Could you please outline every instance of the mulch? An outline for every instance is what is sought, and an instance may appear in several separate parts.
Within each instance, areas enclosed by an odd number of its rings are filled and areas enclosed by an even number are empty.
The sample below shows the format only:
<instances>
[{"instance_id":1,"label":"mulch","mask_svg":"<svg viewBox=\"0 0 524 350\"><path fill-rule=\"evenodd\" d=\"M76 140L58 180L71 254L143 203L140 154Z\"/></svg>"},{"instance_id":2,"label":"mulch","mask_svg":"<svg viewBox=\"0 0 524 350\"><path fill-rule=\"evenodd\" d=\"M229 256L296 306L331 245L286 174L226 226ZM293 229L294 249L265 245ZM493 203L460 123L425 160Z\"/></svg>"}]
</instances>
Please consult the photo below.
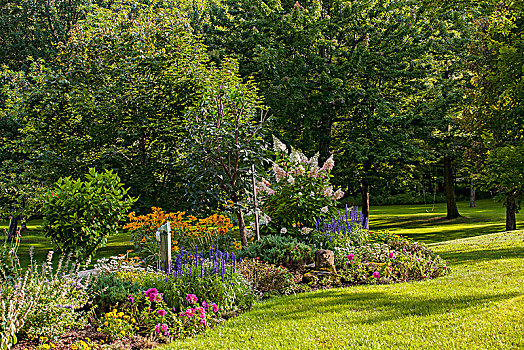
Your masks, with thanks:
<instances>
[{"instance_id":1,"label":"mulch","mask_svg":"<svg viewBox=\"0 0 524 350\"><path fill-rule=\"evenodd\" d=\"M97 331L93 326L89 326L84 329L72 330L51 342L56 346L54 350L70 350L72 345L81 340L85 341L88 337L92 342L100 344L103 342L105 348L119 350L133 350L148 349L157 347L161 344L141 336L135 336L131 338L124 338L120 340L110 341L107 340L107 335ZM12 348L12 350L35 350L39 343L38 341L21 341Z\"/></svg>"}]
</instances>

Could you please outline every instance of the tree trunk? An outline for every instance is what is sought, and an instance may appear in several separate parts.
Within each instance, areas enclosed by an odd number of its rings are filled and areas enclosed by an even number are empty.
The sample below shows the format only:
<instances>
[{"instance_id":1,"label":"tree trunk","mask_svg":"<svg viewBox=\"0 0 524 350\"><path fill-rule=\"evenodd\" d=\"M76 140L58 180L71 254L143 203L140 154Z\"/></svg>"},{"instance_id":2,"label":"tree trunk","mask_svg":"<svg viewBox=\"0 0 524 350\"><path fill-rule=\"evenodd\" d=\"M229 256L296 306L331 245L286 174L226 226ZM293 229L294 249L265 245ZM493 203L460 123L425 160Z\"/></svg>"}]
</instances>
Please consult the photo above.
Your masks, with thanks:
<instances>
[{"instance_id":1,"label":"tree trunk","mask_svg":"<svg viewBox=\"0 0 524 350\"><path fill-rule=\"evenodd\" d=\"M474 181L472 178L471 182L470 193L470 208L472 208L476 207L476 203L475 202L476 198L476 194L474 185Z\"/></svg>"},{"instance_id":2,"label":"tree trunk","mask_svg":"<svg viewBox=\"0 0 524 350\"><path fill-rule=\"evenodd\" d=\"M369 185L363 180L361 184L361 189L362 205L361 210L364 217L365 228L369 230L369 209L370 205L369 204Z\"/></svg>"},{"instance_id":3,"label":"tree trunk","mask_svg":"<svg viewBox=\"0 0 524 350\"><path fill-rule=\"evenodd\" d=\"M446 156L444 159L444 167L445 175L444 173L445 181L445 187L447 206L447 219L453 219L461 216L458 211L456 203L455 193L454 190L452 160L451 158Z\"/></svg>"},{"instance_id":4,"label":"tree trunk","mask_svg":"<svg viewBox=\"0 0 524 350\"><path fill-rule=\"evenodd\" d=\"M241 209L237 209L237 217L239 225L239 229L241 241L242 246L247 247L248 244L247 237L245 229L245 223L242 210Z\"/></svg>"},{"instance_id":5,"label":"tree trunk","mask_svg":"<svg viewBox=\"0 0 524 350\"><path fill-rule=\"evenodd\" d=\"M506 231L511 231L516 230L516 204L514 196L512 194L508 195L505 205L506 207Z\"/></svg>"}]
</instances>

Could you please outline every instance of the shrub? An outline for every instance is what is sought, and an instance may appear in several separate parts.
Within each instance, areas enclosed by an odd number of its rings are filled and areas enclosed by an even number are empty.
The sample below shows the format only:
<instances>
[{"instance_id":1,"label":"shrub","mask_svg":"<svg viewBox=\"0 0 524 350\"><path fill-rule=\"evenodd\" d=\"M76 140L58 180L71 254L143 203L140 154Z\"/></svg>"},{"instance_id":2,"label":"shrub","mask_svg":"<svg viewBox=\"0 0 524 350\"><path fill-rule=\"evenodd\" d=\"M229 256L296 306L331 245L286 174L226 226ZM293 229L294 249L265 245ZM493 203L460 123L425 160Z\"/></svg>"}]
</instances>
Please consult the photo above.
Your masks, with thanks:
<instances>
[{"instance_id":1,"label":"shrub","mask_svg":"<svg viewBox=\"0 0 524 350\"><path fill-rule=\"evenodd\" d=\"M120 278L114 274L98 274L93 280L88 288L88 292L97 308L99 310L107 311L113 306L125 302L130 294L136 293L142 289L142 286L138 283Z\"/></svg>"},{"instance_id":2,"label":"shrub","mask_svg":"<svg viewBox=\"0 0 524 350\"><path fill-rule=\"evenodd\" d=\"M126 213L136 200L127 196L127 192L117 175L110 170L100 174L91 168L85 176L86 180L74 180L69 177L59 179L53 190L46 195L43 207L44 218L43 231L63 252L71 252L78 260L83 261L95 254L98 249L106 243L109 236L119 232Z\"/></svg>"},{"instance_id":3,"label":"shrub","mask_svg":"<svg viewBox=\"0 0 524 350\"><path fill-rule=\"evenodd\" d=\"M330 183L331 171L334 165L333 157L329 158L320 169L318 165L318 154L309 159L300 151L292 148L289 154L285 145L279 140L274 137L274 147L277 152L277 158L273 164L272 171L272 182L263 178L258 182L257 191L259 193L260 207L269 217L268 228L272 234L292 235L302 239L309 236L312 231L316 218L329 217L336 207L337 201L345 194L339 189L335 191Z\"/></svg>"},{"instance_id":4,"label":"shrub","mask_svg":"<svg viewBox=\"0 0 524 350\"><path fill-rule=\"evenodd\" d=\"M188 215L184 212L166 213L160 208L152 207L152 213L135 217L135 213L128 214L129 223L124 226L124 229L128 229L131 234L131 239L138 250L141 257L151 264L158 260L159 248L159 244L154 236L159 227L169 221L171 225L172 233L172 246L175 251L183 247L190 249L199 249L206 250L213 246L224 249L231 244L231 238L227 235L232 226L231 219L222 215L215 214L203 219L198 219L192 215Z\"/></svg>"},{"instance_id":5,"label":"shrub","mask_svg":"<svg viewBox=\"0 0 524 350\"><path fill-rule=\"evenodd\" d=\"M246 258L237 266L237 270L248 282L257 294L273 294L275 293L283 295L291 294L297 291L299 287L294 280L294 276L285 268L281 266L276 266L267 262L263 262L258 259L252 259Z\"/></svg>"},{"instance_id":6,"label":"shrub","mask_svg":"<svg viewBox=\"0 0 524 350\"><path fill-rule=\"evenodd\" d=\"M244 258L259 258L263 261L274 264L287 266L291 267L303 265L313 260L313 248L310 246L300 242L296 238L289 236L269 235L264 237L259 241L254 243L243 249L239 253L239 257Z\"/></svg>"}]
</instances>

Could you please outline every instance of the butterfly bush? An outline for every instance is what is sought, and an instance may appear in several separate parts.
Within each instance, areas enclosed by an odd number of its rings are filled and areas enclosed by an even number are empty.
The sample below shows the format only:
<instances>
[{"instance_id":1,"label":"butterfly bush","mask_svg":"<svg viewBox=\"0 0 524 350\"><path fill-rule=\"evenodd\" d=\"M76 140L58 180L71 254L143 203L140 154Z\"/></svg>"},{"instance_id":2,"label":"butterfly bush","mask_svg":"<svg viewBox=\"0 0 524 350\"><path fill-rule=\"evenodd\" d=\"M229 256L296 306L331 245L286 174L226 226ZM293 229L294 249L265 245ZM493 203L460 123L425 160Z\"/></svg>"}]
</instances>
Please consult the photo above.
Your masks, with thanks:
<instances>
[{"instance_id":1,"label":"butterfly bush","mask_svg":"<svg viewBox=\"0 0 524 350\"><path fill-rule=\"evenodd\" d=\"M335 210L338 200L344 196L344 192L340 189L336 189L330 184L331 172L334 166L333 156L329 157L320 168L318 161L318 153L309 159L299 150L292 148L289 153L286 146L274 136L274 149L277 155L271 169L271 179L260 178L257 182L256 191L267 227L270 233L303 237L308 237L314 229L316 219L330 217Z\"/></svg>"}]
</instances>

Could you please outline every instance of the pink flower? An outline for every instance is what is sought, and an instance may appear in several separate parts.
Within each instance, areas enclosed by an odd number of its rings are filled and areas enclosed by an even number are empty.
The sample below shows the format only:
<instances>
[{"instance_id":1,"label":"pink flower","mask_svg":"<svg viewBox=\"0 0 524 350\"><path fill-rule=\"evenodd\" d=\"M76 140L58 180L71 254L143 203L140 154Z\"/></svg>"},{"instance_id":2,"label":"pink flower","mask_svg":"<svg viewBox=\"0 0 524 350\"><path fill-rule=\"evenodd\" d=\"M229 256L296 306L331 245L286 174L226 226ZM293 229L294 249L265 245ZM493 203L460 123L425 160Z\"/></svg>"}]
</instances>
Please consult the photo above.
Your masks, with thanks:
<instances>
[{"instance_id":1,"label":"pink flower","mask_svg":"<svg viewBox=\"0 0 524 350\"><path fill-rule=\"evenodd\" d=\"M347 254L347 258L349 261L353 261L355 257L355 255L353 254L349 254L348 256Z\"/></svg>"},{"instance_id":2,"label":"pink flower","mask_svg":"<svg viewBox=\"0 0 524 350\"><path fill-rule=\"evenodd\" d=\"M333 155L331 155L326 161L324 164L322 168L323 170L327 170L329 171L333 169L334 165Z\"/></svg>"},{"instance_id":3,"label":"pink flower","mask_svg":"<svg viewBox=\"0 0 524 350\"><path fill-rule=\"evenodd\" d=\"M146 291L145 290L146 297L148 297L151 302L157 301L158 297L159 294L157 289L155 288L151 288ZM158 300L159 301L162 299Z\"/></svg>"},{"instance_id":4,"label":"pink flower","mask_svg":"<svg viewBox=\"0 0 524 350\"><path fill-rule=\"evenodd\" d=\"M203 308L206 309L207 309L208 305L209 304L205 301L203 301L202 304Z\"/></svg>"},{"instance_id":5,"label":"pink flower","mask_svg":"<svg viewBox=\"0 0 524 350\"><path fill-rule=\"evenodd\" d=\"M394 259L395 258L395 254L392 252L390 252L388 256L389 259Z\"/></svg>"},{"instance_id":6,"label":"pink flower","mask_svg":"<svg viewBox=\"0 0 524 350\"><path fill-rule=\"evenodd\" d=\"M218 312L218 308L219 309L217 304L213 303L212 306L212 310L214 313Z\"/></svg>"},{"instance_id":7,"label":"pink flower","mask_svg":"<svg viewBox=\"0 0 524 350\"><path fill-rule=\"evenodd\" d=\"M187 309L184 314L186 317L191 318L193 315L193 309Z\"/></svg>"},{"instance_id":8,"label":"pink flower","mask_svg":"<svg viewBox=\"0 0 524 350\"><path fill-rule=\"evenodd\" d=\"M132 304L134 302L134 298L132 294L129 294L128 298L127 298Z\"/></svg>"},{"instance_id":9,"label":"pink flower","mask_svg":"<svg viewBox=\"0 0 524 350\"><path fill-rule=\"evenodd\" d=\"M164 324L162 324L161 327L162 331L165 332L167 331L168 327L168 325Z\"/></svg>"},{"instance_id":10,"label":"pink flower","mask_svg":"<svg viewBox=\"0 0 524 350\"><path fill-rule=\"evenodd\" d=\"M158 333L160 333L161 325L162 324L157 324L155 328L155 331Z\"/></svg>"},{"instance_id":11,"label":"pink flower","mask_svg":"<svg viewBox=\"0 0 524 350\"><path fill-rule=\"evenodd\" d=\"M161 317L165 316L167 313L164 309L160 309L162 310L158 310L158 315Z\"/></svg>"},{"instance_id":12,"label":"pink flower","mask_svg":"<svg viewBox=\"0 0 524 350\"><path fill-rule=\"evenodd\" d=\"M188 294L186 297L186 301L187 301L191 304L195 304L198 300L199 299L195 296L197 295L192 294Z\"/></svg>"},{"instance_id":13,"label":"pink flower","mask_svg":"<svg viewBox=\"0 0 524 350\"><path fill-rule=\"evenodd\" d=\"M377 271L376 270L373 274L373 277L377 279L377 281L380 277L380 273Z\"/></svg>"}]
</instances>

